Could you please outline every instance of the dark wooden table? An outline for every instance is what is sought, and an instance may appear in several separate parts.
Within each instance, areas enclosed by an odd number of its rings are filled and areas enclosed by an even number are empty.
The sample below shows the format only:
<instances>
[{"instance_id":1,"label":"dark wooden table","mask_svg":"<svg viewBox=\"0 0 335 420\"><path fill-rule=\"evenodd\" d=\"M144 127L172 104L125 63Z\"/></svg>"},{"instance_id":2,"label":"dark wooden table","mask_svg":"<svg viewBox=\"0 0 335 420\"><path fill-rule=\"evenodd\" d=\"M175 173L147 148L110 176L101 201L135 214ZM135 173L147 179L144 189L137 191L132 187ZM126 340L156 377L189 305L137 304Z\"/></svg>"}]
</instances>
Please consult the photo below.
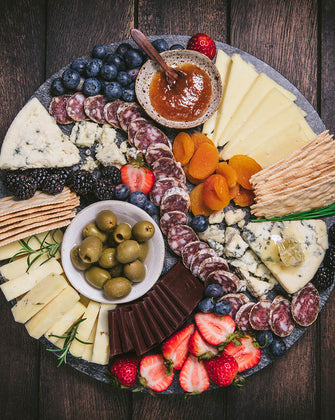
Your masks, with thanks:
<instances>
[{"instance_id":1,"label":"dark wooden table","mask_svg":"<svg viewBox=\"0 0 335 420\"><path fill-rule=\"evenodd\" d=\"M0 138L2 139L13 118L31 95L44 80L73 59L87 52L97 43L108 43L129 37L131 27L139 28L147 34L191 34L204 31L215 39L245 50L270 64L297 86L318 111L330 132L335 130L334 98L335 94L335 2L331 0L249 0L222 1L218 0L109 0L2 0L0 11L0 43L1 49L0 70ZM0 418L5 419L131 419L233 419L330 419L335 410L335 358L334 354L335 326L335 297L334 292L316 322L286 354L270 366L250 378L246 387L241 391L233 388L218 390L185 399L182 395L153 397L139 393L115 390L84 375L67 366L57 368L55 358L27 334L23 326L13 321L9 305L1 294L0 321L1 334L0 367Z\"/></svg>"}]
</instances>

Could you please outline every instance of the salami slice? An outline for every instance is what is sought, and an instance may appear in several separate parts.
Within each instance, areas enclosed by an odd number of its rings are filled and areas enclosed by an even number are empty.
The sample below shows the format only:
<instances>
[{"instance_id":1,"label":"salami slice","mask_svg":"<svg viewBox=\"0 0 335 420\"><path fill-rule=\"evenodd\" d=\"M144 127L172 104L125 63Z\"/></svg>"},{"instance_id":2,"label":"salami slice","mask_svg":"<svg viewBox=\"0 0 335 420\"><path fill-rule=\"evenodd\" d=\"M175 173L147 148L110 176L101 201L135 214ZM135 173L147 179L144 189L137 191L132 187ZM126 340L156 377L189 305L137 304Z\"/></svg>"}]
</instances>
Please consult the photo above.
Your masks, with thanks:
<instances>
[{"instance_id":1,"label":"salami slice","mask_svg":"<svg viewBox=\"0 0 335 420\"><path fill-rule=\"evenodd\" d=\"M117 111L122 102L121 100L115 100L117 101L110 102L105 105L104 110L104 117L107 122L113 127L116 128L120 128L120 124L117 115Z\"/></svg>"},{"instance_id":2,"label":"salami slice","mask_svg":"<svg viewBox=\"0 0 335 420\"><path fill-rule=\"evenodd\" d=\"M193 258L197 252L203 249L208 249L209 247L207 243L200 241L196 241L188 244L183 248L182 255L183 265L184 263L185 267L189 269Z\"/></svg>"},{"instance_id":3,"label":"salami slice","mask_svg":"<svg viewBox=\"0 0 335 420\"><path fill-rule=\"evenodd\" d=\"M130 122L135 119L141 117L142 113L141 108L137 103L133 102L127 102L120 104L120 105L117 110L117 117L119 121L119 123L121 127L124 131L128 131L128 127Z\"/></svg>"},{"instance_id":4,"label":"salami slice","mask_svg":"<svg viewBox=\"0 0 335 420\"><path fill-rule=\"evenodd\" d=\"M171 227L180 224L186 224L188 223L188 219L187 215L183 212L179 211L170 211L172 212L168 212L164 213L160 220L160 226L162 231L166 236Z\"/></svg>"},{"instance_id":5,"label":"salami slice","mask_svg":"<svg viewBox=\"0 0 335 420\"><path fill-rule=\"evenodd\" d=\"M152 166L154 162L161 158L165 157L173 159L175 157L174 156L170 148L170 147L163 143L157 143L150 145L147 150L145 157L146 161L149 166Z\"/></svg>"},{"instance_id":6,"label":"salami slice","mask_svg":"<svg viewBox=\"0 0 335 420\"><path fill-rule=\"evenodd\" d=\"M171 158L163 157L153 163L152 169L157 180L168 177L176 178L177 179L184 183L186 182L186 177L184 172L180 163Z\"/></svg>"},{"instance_id":7,"label":"salami slice","mask_svg":"<svg viewBox=\"0 0 335 420\"><path fill-rule=\"evenodd\" d=\"M145 151L152 144L159 143L163 143L170 147L172 147L168 138L163 132L163 131L156 127L152 125L147 126L143 127L139 130L137 132L134 138L134 146L141 151Z\"/></svg>"},{"instance_id":8,"label":"salami slice","mask_svg":"<svg viewBox=\"0 0 335 420\"><path fill-rule=\"evenodd\" d=\"M235 316L240 307L250 301L250 299L245 294L241 293L232 293L234 294L229 294L225 295L221 298L218 300L220 301L224 300L229 302L231 304L232 308L229 314L235 320Z\"/></svg>"},{"instance_id":9,"label":"salami slice","mask_svg":"<svg viewBox=\"0 0 335 420\"><path fill-rule=\"evenodd\" d=\"M211 248L207 247L209 248L202 249L200 250L196 253L191 261L190 268L190 270L195 277L198 276L199 270L200 265L201 267L202 262L209 258L214 257L217 255L215 251Z\"/></svg>"},{"instance_id":10,"label":"salami slice","mask_svg":"<svg viewBox=\"0 0 335 420\"><path fill-rule=\"evenodd\" d=\"M156 180L152 189L150 192L149 197L150 195L150 200L157 206L159 206L161 202L162 198L167 190L177 187L186 189L184 184L175 178L163 178L159 180Z\"/></svg>"},{"instance_id":11,"label":"salami slice","mask_svg":"<svg viewBox=\"0 0 335 420\"><path fill-rule=\"evenodd\" d=\"M50 104L49 111L50 115L55 118L58 123L64 125L69 124L73 122L71 118L68 115L66 109L67 104L71 96L72 95L60 95L62 96L57 96L53 98Z\"/></svg>"},{"instance_id":12,"label":"salami slice","mask_svg":"<svg viewBox=\"0 0 335 420\"><path fill-rule=\"evenodd\" d=\"M107 102L106 98L102 95L95 95L97 96L92 96L85 99L84 104L84 108L85 112L89 119L99 124L105 124L106 122L104 115L104 109Z\"/></svg>"},{"instance_id":13,"label":"salami slice","mask_svg":"<svg viewBox=\"0 0 335 420\"><path fill-rule=\"evenodd\" d=\"M201 263L201 264L198 271L198 277L204 282L209 274L214 271L219 270L223 270L228 271L229 269L227 262L224 258L216 256L215 257L209 258Z\"/></svg>"},{"instance_id":14,"label":"salami slice","mask_svg":"<svg viewBox=\"0 0 335 420\"><path fill-rule=\"evenodd\" d=\"M306 327L312 324L316 319L318 315L320 307L320 298L319 294L317 290L312 283L308 283L308 284L294 294L292 298L291 306L291 310L292 316L295 322L300 325Z\"/></svg>"},{"instance_id":15,"label":"salami slice","mask_svg":"<svg viewBox=\"0 0 335 420\"><path fill-rule=\"evenodd\" d=\"M128 126L128 142L132 145L134 145L134 138L137 132L138 131L142 128L152 125L146 118L140 117L131 121Z\"/></svg>"},{"instance_id":16,"label":"salami slice","mask_svg":"<svg viewBox=\"0 0 335 420\"><path fill-rule=\"evenodd\" d=\"M282 296L278 295L272 302L269 313L269 324L272 331L277 335L281 337L285 337L291 334L294 328L294 321L292 317L291 310L291 302Z\"/></svg>"},{"instance_id":17,"label":"salami slice","mask_svg":"<svg viewBox=\"0 0 335 420\"><path fill-rule=\"evenodd\" d=\"M168 233L168 238L167 236L168 243L172 251L178 255L181 255L184 246L190 242L197 241L198 237L192 228L187 225L176 225L171 228Z\"/></svg>"},{"instance_id":18,"label":"salami slice","mask_svg":"<svg viewBox=\"0 0 335 420\"><path fill-rule=\"evenodd\" d=\"M205 288L210 284L220 284L225 294L238 292L240 290L242 283L241 281L235 274L225 270L215 270L208 275L205 282Z\"/></svg>"},{"instance_id":19,"label":"salami slice","mask_svg":"<svg viewBox=\"0 0 335 420\"><path fill-rule=\"evenodd\" d=\"M272 302L269 300L261 300L254 305L249 315L249 320L251 327L255 330L268 330L270 329L269 320L269 315L270 309Z\"/></svg>"},{"instance_id":20,"label":"salami slice","mask_svg":"<svg viewBox=\"0 0 335 420\"><path fill-rule=\"evenodd\" d=\"M249 321L249 316L251 311L254 306L254 302L248 302L240 307L235 316L235 322L238 330L248 332L252 331L252 327Z\"/></svg>"},{"instance_id":21,"label":"salami slice","mask_svg":"<svg viewBox=\"0 0 335 420\"><path fill-rule=\"evenodd\" d=\"M66 106L66 110L67 114L72 120L77 121L83 121L88 120L88 118L85 113L84 108L84 102L86 98L86 97L83 93L79 92L77 92L69 98L69 99Z\"/></svg>"},{"instance_id":22,"label":"salami slice","mask_svg":"<svg viewBox=\"0 0 335 420\"><path fill-rule=\"evenodd\" d=\"M162 216L165 212L177 211L182 212L186 214L188 212L190 205L190 199L188 193L183 189L178 187L174 187L166 191L163 196L161 201L160 208L160 212Z\"/></svg>"}]
</instances>

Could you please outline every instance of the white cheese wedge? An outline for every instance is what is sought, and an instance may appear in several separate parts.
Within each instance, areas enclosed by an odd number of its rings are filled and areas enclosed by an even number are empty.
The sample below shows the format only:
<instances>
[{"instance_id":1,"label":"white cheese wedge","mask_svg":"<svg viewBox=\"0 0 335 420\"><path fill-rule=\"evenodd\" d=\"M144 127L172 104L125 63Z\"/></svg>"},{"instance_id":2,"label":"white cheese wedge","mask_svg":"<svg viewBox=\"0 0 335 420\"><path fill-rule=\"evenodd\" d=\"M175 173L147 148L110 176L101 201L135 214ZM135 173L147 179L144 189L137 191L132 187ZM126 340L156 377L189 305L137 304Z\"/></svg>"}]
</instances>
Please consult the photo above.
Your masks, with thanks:
<instances>
[{"instance_id":1,"label":"white cheese wedge","mask_svg":"<svg viewBox=\"0 0 335 420\"><path fill-rule=\"evenodd\" d=\"M23 107L14 120L8 130L2 146L0 158L0 169L22 169L48 167L65 167L77 164L80 160L79 152L77 148L62 132L55 121L37 98L33 98Z\"/></svg>"},{"instance_id":2,"label":"white cheese wedge","mask_svg":"<svg viewBox=\"0 0 335 420\"><path fill-rule=\"evenodd\" d=\"M245 96L258 76L257 72L253 66L242 59L240 55L236 54L233 54L231 68L227 85L222 103L218 109L218 114L213 139L214 143L218 146L221 145L220 140L225 129L241 101Z\"/></svg>"},{"instance_id":3,"label":"white cheese wedge","mask_svg":"<svg viewBox=\"0 0 335 420\"><path fill-rule=\"evenodd\" d=\"M223 88L223 92L222 99L220 104L223 102L224 94L227 84L231 67L231 61L232 63L231 57L222 50L218 49L215 64L219 72L221 79ZM214 131L218 114L218 111L215 111L211 117L205 122L203 126L202 133L206 135L211 139L213 139Z\"/></svg>"},{"instance_id":4,"label":"white cheese wedge","mask_svg":"<svg viewBox=\"0 0 335 420\"><path fill-rule=\"evenodd\" d=\"M249 244L252 249L261 260L269 269L284 289L289 293L294 293L300 289L312 279L323 259L328 246L328 242L326 224L321 220L304 220L297 221L250 223L243 229L243 237ZM304 255L304 261L295 266L285 266L281 261L276 242L281 238L289 235L293 236L301 245Z\"/></svg>"},{"instance_id":5,"label":"white cheese wedge","mask_svg":"<svg viewBox=\"0 0 335 420\"><path fill-rule=\"evenodd\" d=\"M67 287L68 284L62 276L52 273L42 280L35 286L18 302L12 307L12 313L16 322L23 323L27 322L31 318L41 310L63 290Z\"/></svg>"},{"instance_id":6,"label":"white cheese wedge","mask_svg":"<svg viewBox=\"0 0 335 420\"><path fill-rule=\"evenodd\" d=\"M26 329L31 337L38 339L43 335L57 322L63 317L65 313L79 301L79 295L72 287L68 286L47 305L39 312L25 324Z\"/></svg>"},{"instance_id":7,"label":"white cheese wedge","mask_svg":"<svg viewBox=\"0 0 335 420\"><path fill-rule=\"evenodd\" d=\"M95 338L97 329L98 321L98 317L95 322L87 342L90 344L85 344L83 350L81 358L87 361L90 362L92 361L93 350L95 343Z\"/></svg>"},{"instance_id":8,"label":"white cheese wedge","mask_svg":"<svg viewBox=\"0 0 335 420\"><path fill-rule=\"evenodd\" d=\"M22 295L30 290L42 280L47 277L51 273L60 274L64 271L61 265L55 258L52 258L44 264L12 280L2 284L0 287L5 296L8 301Z\"/></svg>"},{"instance_id":9,"label":"white cheese wedge","mask_svg":"<svg viewBox=\"0 0 335 420\"><path fill-rule=\"evenodd\" d=\"M99 125L93 122L84 121L80 122L77 122L74 126L71 132L70 139L74 144L80 147L91 147L95 141L99 139L101 135L102 129Z\"/></svg>"},{"instance_id":10,"label":"white cheese wedge","mask_svg":"<svg viewBox=\"0 0 335 420\"><path fill-rule=\"evenodd\" d=\"M99 314L96 332L94 342L94 346L91 361L98 364L104 365L108 363L109 357L109 340L108 317L108 311L115 309L116 305L102 304Z\"/></svg>"}]
</instances>

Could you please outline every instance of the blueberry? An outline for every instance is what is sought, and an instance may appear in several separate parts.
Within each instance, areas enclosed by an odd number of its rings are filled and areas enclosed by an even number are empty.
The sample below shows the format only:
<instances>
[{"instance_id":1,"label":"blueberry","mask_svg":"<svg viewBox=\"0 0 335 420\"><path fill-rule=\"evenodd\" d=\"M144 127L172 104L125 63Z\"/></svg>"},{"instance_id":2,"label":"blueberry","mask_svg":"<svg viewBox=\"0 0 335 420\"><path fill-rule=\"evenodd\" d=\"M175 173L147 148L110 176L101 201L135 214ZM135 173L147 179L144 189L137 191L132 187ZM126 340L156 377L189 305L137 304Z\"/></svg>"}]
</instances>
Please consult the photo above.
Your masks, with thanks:
<instances>
[{"instance_id":1,"label":"blueberry","mask_svg":"<svg viewBox=\"0 0 335 420\"><path fill-rule=\"evenodd\" d=\"M127 185L123 184L116 185L114 194L115 195L115 199L119 200L123 200L123 201L127 199L129 195L129 188Z\"/></svg>"},{"instance_id":2,"label":"blueberry","mask_svg":"<svg viewBox=\"0 0 335 420\"><path fill-rule=\"evenodd\" d=\"M198 215L194 217L191 223L191 224L193 228L196 232L203 232L208 228L209 224L208 219L206 216L202 215Z\"/></svg>"},{"instance_id":3,"label":"blueberry","mask_svg":"<svg viewBox=\"0 0 335 420\"><path fill-rule=\"evenodd\" d=\"M286 346L285 342L281 339L277 338L274 338L270 348L274 357L279 357L285 354L286 350Z\"/></svg>"},{"instance_id":4,"label":"blueberry","mask_svg":"<svg viewBox=\"0 0 335 420\"><path fill-rule=\"evenodd\" d=\"M105 87L105 95L107 99L107 100L112 101L116 100L120 98L123 92L121 85L117 82L111 82L106 86Z\"/></svg>"},{"instance_id":5,"label":"blueberry","mask_svg":"<svg viewBox=\"0 0 335 420\"><path fill-rule=\"evenodd\" d=\"M161 53L168 50L169 48L168 44L167 43L164 39L157 39L153 41L152 44L159 53Z\"/></svg>"},{"instance_id":6,"label":"blueberry","mask_svg":"<svg viewBox=\"0 0 335 420\"><path fill-rule=\"evenodd\" d=\"M120 71L117 76L117 81L120 85L125 87L126 86L132 81L131 78L128 73L124 71Z\"/></svg>"},{"instance_id":7,"label":"blueberry","mask_svg":"<svg viewBox=\"0 0 335 420\"><path fill-rule=\"evenodd\" d=\"M125 102L134 102L136 98L135 92L134 89L127 88L123 91L121 99L122 98Z\"/></svg>"},{"instance_id":8,"label":"blueberry","mask_svg":"<svg viewBox=\"0 0 335 420\"><path fill-rule=\"evenodd\" d=\"M101 86L101 90L104 94L105 92L105 90L107 86L111 83L110 81L102 80L100 80Z\"/></svg>"},{"instance_id":9,"label":"blueberry","mask_svg":"<svg viewBox=\"0 0 335 420\"><path fill-rule=\"evenodd\" d=\"M95 77L99 74L101 66L102 66L102 61L99 59L95 58L88 62L85 69L87 77Z\"/></svg>"},{"instance_id":10,"label":"blueberry","mask_svg":"<svg viewBox=\"0 0 335 420\"><path fill-rule=\"evenodd\" d=\"M92 53L92 57L100 59L104 57L106 55L107 51L107 47L105 45L101 44L98 44L93 48Z\"/></svg>"},{"instance_id":11,"label":"blueberry","mask_svg":"<svg viewBox=\"0 0 335 420\"><path fill-rule=\"evenodd\" d=\"M124 60L127 67L133 69L131 68L135 68L141 66L143 62L143 59L141 53L137 50L131 48L127 50L124 56Z\"/></svg>"},{"instance_id":12,"label":"blueberry","mask_svg":"<svg viewBox=\"0 0 335 420\"><path fill-rule=\"evenodd\" d=\"M144 210L151 216L158 215L158 210L157 206L152 202L153 201L147 200L144 206Z\"/></svg>"},{"instance_id":13,"label":"blueberry","mask_svg":"<svg viewBox=\"0 0 335 420\"><path fill-rule=\"evenodd\" d=\"M179 44L175 44L171 46L170 49L171 50L181 50L186 48L182 45L180 44Z\"/></svg>"},{"instance_id":14,"label":"blueberry","mask_svg":"<svg viewBox=\"0 0 335 420\"><path fill-rule=\"evenodd\" d=\"M147 200L147 196L141 191L135 191L130 195L129 202L143 209L146 204Z\"/></svg>"},{"instance_id":15,"label":"blueberry","mask_svg":"<svg viewBox=\"0 0 335 420\"><path fill-rule=\"evenodd\" d=\"M223 296L223 290L221 285L219 284L211 284L207 286L204 292L204 295L207 297L212 297L217 299Z\"/></svg>"},{"instance_id":16,"label":"blueberry","mask_svg":"<svg viewBox=\"0 0 335 420\"><path fill-rule=\"evenodd\" d=\"M94 78L87 78L84 82L82 91L83 91L84 94L88 96L93 96L99 94L99 93L101 90L101 83L98 79Z\"/></svg>"},{"instance_id":17,"label":"blueberry","mask_svg":"<svg viewBox=\"0 0 335 420\"><path fill-rule=\"evenodd\" d=\"M116 51L116 55L117 54L123 57L125 55L126 51L131 48L131 45L127 43L122 43L117 47Z\"/></svg>"},{"instance_id":18,"label":"blueberry","mask_svg":"<svg viewBox=\"0 0 335 420\"><path fill-rule=\"evenodd\" d=\"M262 348L265 348L269 346L273 342L274 338L272 332L269 330L265 330L263 331L259 331L256 336L257 341Z\"/></svg>"},{"instance_id":19,"label":"blueberry","mask_svg":"<svg viewBox=\"0 0 335 420\"><path fill-rule=\"evenodd\" d=\"M102 65L100 72L100 74L103 79L107 81L111 81L116 79L118 71L115 65L113 64L108 64L106 63Z\"/></svg>"},{"instance_id":20,"label":"blueberry","mask_svg":"<svg viewBox=\"0 0 335 420\"><path fill-rule=\"evenodd\" d=\"M135 81L134 81L130 83L127 87L129 89L135 90Z\"/></svg>"},{"instance_id":21,"label":"blueberry","mask_svg":"<svg viewBox=\"0 0 335 420\"><path fill-rule=\"evenodd\" d=\"M54 79L51 84L51 92L52 96L57 96L65 94L66 91L63 85L62 79L63 78L59 77L55 79Z\"/></svg>"},{"instance_id":22,"label":"blueberry","mask_svg":"<svg viewBox=\"0 0 335 420\"><path fill-rule=\"evenodd\" d=\"M78 85L80 81L80 75L78 72L78 71L72 69L68 69L64 71L62 75L62 80L64 87L71 90L76 88Z\"/></svg>"},{"instance_id":23,"label":"blueberry","mask_svg":"<svg viewBox=\"0 0 335 420\"><path fill-rule=\"evenodd\" d=\"M139 72L140 68L138 67L135 68L127 70L127 72L130 77L132 81L136 81L135 80Z\"/></svg>"},{"instance_id":24,"label":"blueberry","mask_svg":"<svg viewBox=\"0 0 335 420\"><path fill-rule=\"evenodd\" d=\"M83 75L85 73L85 69L87 64L87 61L83 59L78 59L74 61L73 61L70 66L73 70L75 70L81 75Z\"/></svg>"},{"instance_id":25,"label":"blueberry","mask_svg":"<svg viewBox=\"0 0 335 420\"><path fill-rule=\"evenodd\" d=\"M105 63L115 65L118 71L125 70L126 68L125 63L123 57L120 56L116 54L109 54L104 58Z\"/></svg>"},{"instance_id":26,"label":"blueberry","mask_svg":"<svg viewBox=\"0 0 335 420\"><path fill-rule=\"evenodd\" d=\"M229 314L232 308L231 304L227 301L223 301L225 300L215 303L214 309L214 313L217 315L223 316Z\"/></svg>"},{"instance_id":27,"label":"blueberry","mask_svg":"<svg viewBox=\"0 0 335 420\"><path fill-rule=\"evenodd\" d=\"M208 297L206 297L199 302L198 306L198 310L201 312L206 313L210 313L214 311L214 305L215 305L212 299Z\"/></svg>"}]
</instances>

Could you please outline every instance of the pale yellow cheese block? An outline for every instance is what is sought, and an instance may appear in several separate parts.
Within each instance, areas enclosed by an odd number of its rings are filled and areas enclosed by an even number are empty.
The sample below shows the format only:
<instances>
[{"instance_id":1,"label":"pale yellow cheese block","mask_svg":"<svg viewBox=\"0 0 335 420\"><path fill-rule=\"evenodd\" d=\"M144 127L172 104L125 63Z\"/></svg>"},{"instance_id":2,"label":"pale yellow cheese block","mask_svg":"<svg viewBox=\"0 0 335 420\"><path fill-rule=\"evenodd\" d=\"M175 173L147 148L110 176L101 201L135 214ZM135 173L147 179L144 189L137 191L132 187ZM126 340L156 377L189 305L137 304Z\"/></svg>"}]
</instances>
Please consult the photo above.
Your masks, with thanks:
<instances>
[{"instance_id":1,"label":"pale yellow cheese block","mask_svg":"<svg viewBox=\"0 0 335 420\"><path fill-rule=\"evenodd\" d=\"M44 264L32 270L28 273L26 273L12 280L2 284L0 287L5 296L8 301L22 295L30 290L50 273L60 274L64 271L61 265L55 258L52 258Z\"/></svg>"},{"instance_id":2,"label":"pale yellow cheese block","mask_svg":"<svg viewBox=\"0 0 335 420\"><path fill-rule=\"evenodd\" d=\"M95 338L94 341L94 345L92 357L91 361L95 363L104 365L108 363L109 357L109 340L108 317L108 311L114 309L115 309L116 305L102 304L99 315L98 320Z\"/></svg>"},{"instance_id":3,"label":"pale yellow cheese block","mask_svg":"<svg viewBox=\"0 0 335 420\"><path fill-rule=\"evenodd\" d=\"M218 49L215 64L219 72L222 81L223 91L221 103L222 103L224 97L224 93L226 88L232 61L230 56L223 51L223 50ZM217 119L218 111L215 111L211 117L205 122L203 126L202 133L206 135L211 139L213 138L214 131Z\"/></svg>"},{"instance_id":4,"label":"pale yellow cheese block","mask_svg":"<svg viewBox=\"0 0 335 420\"><path fill-rule=\"evenodd\" d=\"M84 345L82 356L82 359L87 360L85 361L91 362L92 360L93 350L95 342L94 343L97 329L98 319L99 318L97 318L94 325L90 335L88 339L88 342L89 344Z\"/></svg>"},{"instance_id":5,"label":"pale yellow cheese block","mask_svg":"<svg viewBox=\"0 0 335 420\"><path fill-rule=\"evenodd\" d=\"M238 106L258 76L257 72L253 66L245 61L237 54L233 54L231 68L227 85L222 103L218 109L218 114L213 139L214 143L218 146L218 140L221 138L222 134Z\"/></svg>"},{"instance_id":6,"label":"pale yellow cheese block","mask_svg":"<svg viewBox=\"0 0 335 420\"><path fill-rule=\"evenodd\" d=\"M25 326L30 336L34 338L39 339L43 335L57 322L63 317L65 313L79 301L79 295L71 286L67 286L63 291L39 312L25 324Z\"/></svg>"}]
</instances>

